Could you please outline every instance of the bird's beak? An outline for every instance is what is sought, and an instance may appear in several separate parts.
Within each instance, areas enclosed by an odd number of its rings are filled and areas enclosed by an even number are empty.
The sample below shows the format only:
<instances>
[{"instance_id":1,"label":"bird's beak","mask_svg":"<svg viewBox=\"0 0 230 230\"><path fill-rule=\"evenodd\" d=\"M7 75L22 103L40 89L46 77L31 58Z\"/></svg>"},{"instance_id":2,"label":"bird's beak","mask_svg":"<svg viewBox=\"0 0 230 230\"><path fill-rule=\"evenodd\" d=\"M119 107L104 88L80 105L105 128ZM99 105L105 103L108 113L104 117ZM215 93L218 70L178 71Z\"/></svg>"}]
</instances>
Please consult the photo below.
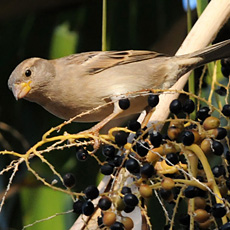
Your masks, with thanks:
<instances>
[{"instance_id":1,"label":"bird's beak","mask_svg":"<svg viewBox=\"0 0 230 230\"><path fill-rule=\"evenodd\" d=\"M31 83L31 81L27 81L29 82L15 83L12 88L12 89L14 96L16 99L17 100L23 98L28 94L31 89L30 85Z\"/></svg>"}]
</instances>

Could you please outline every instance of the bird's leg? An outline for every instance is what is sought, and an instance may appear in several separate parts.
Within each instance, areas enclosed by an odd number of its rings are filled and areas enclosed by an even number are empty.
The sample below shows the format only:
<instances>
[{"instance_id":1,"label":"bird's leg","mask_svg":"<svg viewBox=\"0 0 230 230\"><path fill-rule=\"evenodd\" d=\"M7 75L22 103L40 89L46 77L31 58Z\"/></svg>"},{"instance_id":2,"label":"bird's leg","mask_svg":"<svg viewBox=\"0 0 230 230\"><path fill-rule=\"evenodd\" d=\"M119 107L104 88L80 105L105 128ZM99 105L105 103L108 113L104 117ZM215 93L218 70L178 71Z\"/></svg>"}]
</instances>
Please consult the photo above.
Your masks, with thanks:
<instances>
[{"instance_id":1,"label":"bird's leg","mask_svg":"<svg viewBox=\"0 0 230 230\"><path fill-rule=\"evenodd\" d=\"M114 109L112 113L101 121L95 125L91 128L87 130L81 132L81 134L84 133L92 133L94 135L99 136L99 132L101 128L102 128L109 122L123 112L123 111L119 106L119 102L116 100L114 103ZM93 145L95 151L96 150L100 147L99 139L93 139L95 140L94 147Z\"/></svg>"},{"instance_id":2,"label":"bird's leg","mask_svg":"<svg viewBox=\"0 0 230 230\"><path fill-rule=\"evenodd\" d=\"M114 108L112 113L101 121L94 126L88 130L86 130L92 133L97 134L98 134L100 129L102 128L109 122L123 112L122 108L121 110L118 103L120 102L116 101L114 103Z\"/></svg>"}]
</instances>

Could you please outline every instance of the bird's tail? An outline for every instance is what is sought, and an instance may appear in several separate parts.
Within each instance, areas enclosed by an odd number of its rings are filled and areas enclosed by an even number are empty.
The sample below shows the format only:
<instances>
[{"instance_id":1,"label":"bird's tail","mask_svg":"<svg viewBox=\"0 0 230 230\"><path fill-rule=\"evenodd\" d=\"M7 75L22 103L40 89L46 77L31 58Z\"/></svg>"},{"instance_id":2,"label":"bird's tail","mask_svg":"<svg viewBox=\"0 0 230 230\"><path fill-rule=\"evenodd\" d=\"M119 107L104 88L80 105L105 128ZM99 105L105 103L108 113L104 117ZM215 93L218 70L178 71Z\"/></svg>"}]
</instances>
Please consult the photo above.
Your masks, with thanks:
<instances>
[{"instance_id":1,"label":"bird's tail","mask_svg":"<svg viewBox=\"0 0 230 230\"><path fill-rule=\"evenodd\" d=\"M186 60L187 58L188 63L180 63L183 65L187 67L187 68L183 69L185 70L183 74L186 72L210 62L213 61L221 59L230 57L230 40L225 40L225 41L212 45L200 50L196 51L192 53L179 56L177 57L188 57L183 60ZM192 64L192 59L195 62L193 63Z\"/></svg>"}]
</instances>

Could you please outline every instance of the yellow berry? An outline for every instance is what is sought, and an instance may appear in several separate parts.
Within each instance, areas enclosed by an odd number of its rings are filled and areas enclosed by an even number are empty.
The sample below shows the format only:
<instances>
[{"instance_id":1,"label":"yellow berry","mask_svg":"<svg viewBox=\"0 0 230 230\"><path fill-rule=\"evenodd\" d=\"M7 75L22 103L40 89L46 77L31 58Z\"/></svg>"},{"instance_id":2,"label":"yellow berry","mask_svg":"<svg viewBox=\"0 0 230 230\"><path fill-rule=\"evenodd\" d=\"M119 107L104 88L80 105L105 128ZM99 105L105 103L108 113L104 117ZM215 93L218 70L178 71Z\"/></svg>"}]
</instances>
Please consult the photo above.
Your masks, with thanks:
<instances>
[{"instance_id":1,"label":"yellow berry","mask_svg":"<svg viewBox=\"0 0 230 230\"><path fill-rule=\"evenodd\" d=\"M149 185L145 184L141 184L139 190L141 196L145 198L148 198L152 196L152 189Z\"/></svg>"},{"instance_id":2,"label":"yellow berry","mask_svg":"<svg viewBox=\"0 0 230 230\"><path fill-rule=\"evenodd\" d=\"M220 124L220 120L218 118L211 116L209 117L208 117L204 120L203 124L203 128L206 130L208 130L218 128Z\"/></svg>"},{"instance_id":3,"label":"yellow berry","mask_svg":"<svg viewBox=\"0 0 230 230\"><path fill-rule=\"evenodd\" d=\"M110 226L115 223L116 219L116 215L115 213L110 211L106 211L105 213L104 211L103 221L104 225L109 226Z\"/></svg>"}]
</instances>

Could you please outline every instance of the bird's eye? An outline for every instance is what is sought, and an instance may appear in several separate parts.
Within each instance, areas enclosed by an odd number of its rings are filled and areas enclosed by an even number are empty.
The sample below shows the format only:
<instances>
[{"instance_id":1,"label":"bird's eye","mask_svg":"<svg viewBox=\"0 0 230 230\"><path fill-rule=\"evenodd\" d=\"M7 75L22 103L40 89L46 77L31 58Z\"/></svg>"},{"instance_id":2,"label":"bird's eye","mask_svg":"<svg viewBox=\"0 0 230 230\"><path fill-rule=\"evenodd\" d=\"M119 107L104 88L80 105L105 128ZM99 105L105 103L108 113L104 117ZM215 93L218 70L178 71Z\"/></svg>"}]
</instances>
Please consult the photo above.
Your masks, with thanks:
<instances>
[{"instance_id":1,"label":"bird's eye","mask_svg":"<svg viewBox=\"0 0 230 230\"><path fill-rule=\"evenodd\" d=\"M30 69L27 69L25 72L25 76L28 77L30 77L32 73Z\"/></svg>"}]
</instances>

